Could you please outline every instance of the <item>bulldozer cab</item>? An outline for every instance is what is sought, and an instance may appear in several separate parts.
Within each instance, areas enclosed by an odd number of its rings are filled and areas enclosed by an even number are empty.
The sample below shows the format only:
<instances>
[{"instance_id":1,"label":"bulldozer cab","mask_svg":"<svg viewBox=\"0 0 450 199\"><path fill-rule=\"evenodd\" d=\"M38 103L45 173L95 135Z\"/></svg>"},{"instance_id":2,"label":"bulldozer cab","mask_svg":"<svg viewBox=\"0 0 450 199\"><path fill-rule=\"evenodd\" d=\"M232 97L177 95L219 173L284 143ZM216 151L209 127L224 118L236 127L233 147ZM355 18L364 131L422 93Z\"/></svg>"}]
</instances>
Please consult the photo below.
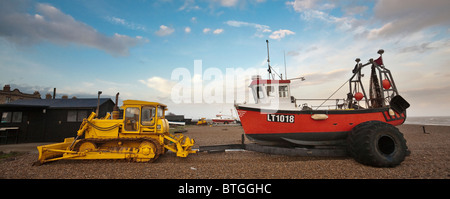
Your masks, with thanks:
<instances>
[{"instance_id":1,"label":"bulldozer cab","mask_svg":"<svg viewBox=\"0 0 450 199\"><path fill-rule=\"evenodd\" d=\"M163 133L167 131L165 123L168 123L164 119L164 113L167 108L164 104L157 103L153 102L149 102L133 100L125 100L122 108L124 111L124 115L123 119L124 123L123 133L134 134L159 133Z\"/></svg>"}]
</instances>

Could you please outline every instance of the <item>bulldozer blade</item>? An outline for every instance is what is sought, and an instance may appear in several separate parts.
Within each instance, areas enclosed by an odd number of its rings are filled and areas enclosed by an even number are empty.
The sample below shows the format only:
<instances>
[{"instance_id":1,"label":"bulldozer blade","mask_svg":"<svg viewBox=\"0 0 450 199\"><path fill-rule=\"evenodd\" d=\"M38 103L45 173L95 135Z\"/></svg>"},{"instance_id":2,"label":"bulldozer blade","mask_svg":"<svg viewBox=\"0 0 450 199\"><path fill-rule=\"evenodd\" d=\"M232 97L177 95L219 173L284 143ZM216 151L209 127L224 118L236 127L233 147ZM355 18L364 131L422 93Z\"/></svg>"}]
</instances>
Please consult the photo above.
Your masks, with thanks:
<instances>
[{"instance_id":1,"label":"bulldozer blade","mask_svg":"<svg viewBox=\"0 0 450 199\"><path fill-rule=\"evenodd\" d=\"M178 135L171 135L174 137L168 136L164 136L164 138L172 142L174 146L171 146L167 145L164 147L176 153L178 157L186 157L191 153L196 153L196 151L191 149L193 148L192 147L195 143L194 139L190 139L190 138L186 136L186 137L181 134L176 134Z\"/></svg>"},{"instance_id":2,"label":"bulldozer blade","mask_svg":"<svg viewBox=\"0 0 450 199\"><path fill-rule=\"evenodd\" d=\"M55 160L64 159L64 154L76 154L76 152L69 150L69 148L74 141L74 140L73 136L72 138L66 138L63 143L58 143L46 145L39 146L37 147L39 154L38 163L42 164L46 162L55 161Z\"/></svg>"}]
</instances>

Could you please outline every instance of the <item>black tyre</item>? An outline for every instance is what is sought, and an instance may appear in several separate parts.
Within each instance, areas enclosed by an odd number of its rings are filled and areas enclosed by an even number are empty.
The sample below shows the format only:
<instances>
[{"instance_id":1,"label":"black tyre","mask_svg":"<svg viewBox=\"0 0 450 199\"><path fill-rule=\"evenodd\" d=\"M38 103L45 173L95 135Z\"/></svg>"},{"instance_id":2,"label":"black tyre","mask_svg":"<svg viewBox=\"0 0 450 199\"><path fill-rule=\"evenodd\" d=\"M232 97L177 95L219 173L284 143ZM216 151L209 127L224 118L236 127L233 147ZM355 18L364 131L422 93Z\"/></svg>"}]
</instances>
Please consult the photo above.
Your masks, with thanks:
<instances>
[{"instance_id":1,"label":"black tyre","mask_svg":"<svg viewBox=\"0 0 450 199\"><path fill-rule=\"evenodd\" d=\"M403 162L408 152L408 149L403 135L397 128L390 124L379 121L369 121L360 124L353 128L347 137L348 151L351 156L358 162L366 165L378 167L394 167Z\"/></svg>"}]
</instances>

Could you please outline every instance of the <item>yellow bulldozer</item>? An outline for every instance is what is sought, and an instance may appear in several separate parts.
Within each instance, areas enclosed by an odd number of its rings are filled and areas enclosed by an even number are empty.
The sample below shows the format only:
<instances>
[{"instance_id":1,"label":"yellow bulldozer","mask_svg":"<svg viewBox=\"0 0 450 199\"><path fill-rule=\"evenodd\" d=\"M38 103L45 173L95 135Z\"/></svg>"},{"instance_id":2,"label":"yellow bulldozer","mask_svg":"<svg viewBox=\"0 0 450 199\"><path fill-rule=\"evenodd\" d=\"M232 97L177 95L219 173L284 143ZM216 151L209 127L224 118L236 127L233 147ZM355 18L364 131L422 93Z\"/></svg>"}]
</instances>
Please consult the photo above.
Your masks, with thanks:
<instances>
[{"instance_id":1,"label":"yellow bulldozer","mask_svg":"<svg viewBox=\"0 0 450 199\"><path fill-rule=\"evenodd\" d=\"M112 119L108 113L104 118L96 118L96 113L92 112L88 118L84 119L79 129L75 138L66 138L63 143L50 144L37 147L39 153L38 164L64 159L124 159L136 162L152 162L169 150L176 153L177 157L186 157L191 153L197 153L191 148L194 144L194 140L187 137L179 133L173 134L169 133L169 123L164 117L167 106L161 103L133 100L125 100L122 107L123 111L123 119L119 119L119 112L116 106Z\"/></svg>"}]
</instances>

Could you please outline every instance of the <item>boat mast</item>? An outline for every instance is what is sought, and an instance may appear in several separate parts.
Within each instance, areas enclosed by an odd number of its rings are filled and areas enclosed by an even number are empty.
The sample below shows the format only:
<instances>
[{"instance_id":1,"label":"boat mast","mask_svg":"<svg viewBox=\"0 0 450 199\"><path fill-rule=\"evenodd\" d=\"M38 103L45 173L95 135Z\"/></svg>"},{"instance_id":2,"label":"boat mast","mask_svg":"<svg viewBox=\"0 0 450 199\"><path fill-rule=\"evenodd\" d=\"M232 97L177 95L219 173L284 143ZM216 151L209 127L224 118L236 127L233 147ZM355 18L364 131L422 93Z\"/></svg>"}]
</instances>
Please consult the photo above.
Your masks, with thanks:
<instances>
[{"instance_id":1,"label":"boat mast","mask_svg":"<svg viewBox=\"0 0 450 199\"><path fill-rule=\"evenodd\" d=\"M287 75L286 64L285 51L283 51L284 59L285 75L285 79L287 79Z\"/></svg>"},{"instance_id":2,"label":"boat mast","mask_svg":"<svg viewBox=\"0 0 450 199\"><path fill-rule=\"evenodd\" d=\"M268 77L269 75L268 79L270 79L271 77L272 72L271 71L270 61L269 52L269 42L270 41L266 40L267 46L267 52L268 56L267 60L268 66L268 70L267 70L269 74ZM272 77L273 80L273 75Z\"/></svg>"}]
</instances>

